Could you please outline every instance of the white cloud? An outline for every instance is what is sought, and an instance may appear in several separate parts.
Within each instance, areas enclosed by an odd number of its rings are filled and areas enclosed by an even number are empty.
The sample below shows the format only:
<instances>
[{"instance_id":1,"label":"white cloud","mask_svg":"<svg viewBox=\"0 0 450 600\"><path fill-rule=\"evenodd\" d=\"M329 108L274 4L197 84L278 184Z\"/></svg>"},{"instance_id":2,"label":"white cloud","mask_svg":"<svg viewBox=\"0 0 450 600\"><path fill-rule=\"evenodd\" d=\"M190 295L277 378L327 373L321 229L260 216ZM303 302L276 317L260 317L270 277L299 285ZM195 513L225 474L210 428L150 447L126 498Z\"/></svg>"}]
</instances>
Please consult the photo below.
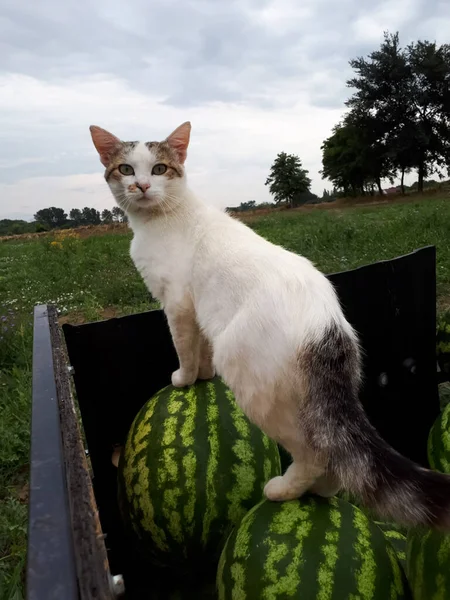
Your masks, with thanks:
<instances>
[{"instance_id":1,"label":"white cloud","mask_svg":"<svg viewBox=\"0 0 450 600\"><path fill-rule=\"evenodd\" d=\"M83 156L84 162L94 174L42 177L26 177L28 165L40 159L30 158L17 165L23 174L17 182L0 186L0 215L5 216L11 212L27 213L33 206L33 211L51 204L67 208L89 205L99 209L110 206L112 201L106 184L102 178L102 168L90 138L88 126L92 123L105 127L123 139L137 139L143 136L145 140L162 139L184 120L191 119L193 127L187 170L190 183L207 201L222 207L251 199L262 201L270 199L264 183L272 162L278 152L283 151L299 154L314 178L316 191L320 191L323 187L318 175L320 164L320 140L324 139L341 113L336 109L323 109L309 105L306 99L286 109L273 110L245 105L217 102L187 111L162 104L159 100L131 90L121 81L100 80L80 82L73 86L60 85L37 81L27 77L14 77L12 82L6 78L7 85L14 86L14 92L0 99L0 110L12 110L11 97L26 96L30 101L20 104L20 109L30 128L33 119L37 120L36 129L39 134L44 122L51 141L51 149L47 140L41 139L48 172L58 171L58 162L72 161L74 151Z\"/></svg>"},{"instance_id":2,"label":"white cloud","mask_svg":"<svg viewBox=\"0 0 450 600\"><path fill-rule=\"evenodd\" d=\"M0 27L0 217L19 214L31 218L37 209L52 205L70 207L94 206L99 209L113 205L88 129L91 123L107 128L123 139L160 140L187 118L193 122L193 133L187 166L190 185L208 201L223 207L252 199L259 201L270 199L264 181L278 151L298 153L313 180L313 191L320 193L327 183L320 179L321 145L343 113L345 98L350 94L345 83L350 75L348 60L378 47L384 30L400 30L402 44L424 36L444 43L450 26L450 8L443 0L399 0L395 4L386 0L341 0L338 5L331 0L231 0L225 3L212 0L154 0L150 5L144 0L132 0L126 6L118 0L98 0L94 5L85 0L68 0L63 4L53 0L31 3L26 0L7 1L3 6Z\"/></svg>"}]
</instances>

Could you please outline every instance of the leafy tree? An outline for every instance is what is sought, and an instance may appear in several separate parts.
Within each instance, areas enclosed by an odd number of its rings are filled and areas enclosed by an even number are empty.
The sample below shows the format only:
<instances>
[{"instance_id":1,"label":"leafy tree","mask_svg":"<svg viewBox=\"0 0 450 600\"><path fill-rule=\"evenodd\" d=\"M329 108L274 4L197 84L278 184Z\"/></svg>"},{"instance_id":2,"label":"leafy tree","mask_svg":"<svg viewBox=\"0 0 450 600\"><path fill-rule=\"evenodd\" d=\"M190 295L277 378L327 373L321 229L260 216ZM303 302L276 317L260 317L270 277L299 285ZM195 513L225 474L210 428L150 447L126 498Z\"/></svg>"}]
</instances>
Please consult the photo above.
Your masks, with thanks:
<instances>
[{"instance_id":1,"label":"leafy tree","mask_svg":"<svg viewBox=\"0 0 450 600\"><path fill-rule=\"evenodd\" d=\"M328 178L336 188L343 191L344 195L357 195L365 193L365 187L370 176L368 172L367 158L365 154L367 149L365 140L360 129L352 122L344 122L334 127L332 135L322 145L323 156L322 160L323 168L321 173L323 178Z\"/></svg>"},{"instance_id":2,"label":"leafy tree","mask_svg":"<svg viewBox=\"0 0 450 600\"><path fill-rule=\"evenodd\" d=\"M17 219L0 219L0 236L9 235L13 235L25 233L34 233L36 224L33 222L28 222L23 220Z\"/></svg>"},{"instance_id":3,"label":"leafy tree","mask_svg":"<svg viewBox=\"0 0 450 600\"><path fill-rule=\"evenodd\" d=\"M256 205L256 201L249 201L247 202L242 202L239 206L235 207L226 207L225 212L244 212L248 210L263 209L272 209L275 205L271 202L264 202Z\"/></svg>"},{"instance_id":4,"label":"leafy tree","mask_svg":"<svg viewBox=\"0 0 450 600\"><path fill-rule=\"evenodd\" d=\"M117 222L127 222L128 220L124 212L120 207L116 206L113 206L111 213L112 211L113 220Z\"/></svg>"},{"instance_id":5,"label":"leafy tree","mask_svg":"<svg viewBox=\"0 0 450 600\"><path fill-rule=\"evenodd\" d=\"M47 226L51 229L55 228L60 227L65 223L67 219L67 215L62 208L51 207L49 208L41 209L34 215L34 219L40 223Z\"/></svg>"},{"instance_id":6,"label":"leafy tree","mask_svg":"<svg viewBox=\"0 0 450 600\"><path fill-rule=\"evenodd\" d=\"M270 174L265 183L269 188L270 192L273 196L276 204L286 201L292 207L300 203L301 194L310 191L311 180L308 176L308 171L302 168L301 159L295 155L289 155L284 152L278 154L270 170Z\"/></svg>"},{"instance_id":7,"label":"leafy tree","mask_svg":"<svg viewBox=\"0 0 450 600\"><path fill-rule=\"evenodd\" d=\"M450 163L450 44L439 45L426 41L419 41L401 49L398 35L386 32L381 47L366 58L360 57L349 62L357 75L346 83L356 91L346 105L360 115L365 115L376 123L376 134L373 138L373 142L380 152L376 156L390 163L391 167L401 172L402 182L405 173L415 167L418 172L418 190L423 192L424 178L443 166Z\"/></svg>"},{"instance_id":8,"label":"leafy tree","mask_svg":"<svg viewBox=\"0 0 450 600\"><path fill-rule=\"evenodd\" d=\"M80 209L71 209L69 213L69 217L75 227L77 227L83 224L83 220L82 213Z\"/></svg>"},{"instance_id":9,"label":"leafy tree","mask_svg":"<svg viewBox=\"0 0 450 600\"><path fill-rule=\"evenodd\" d=\"M113 216L111 211L107 209L104 209L102 212L101 217L102 223L107 224L109 224L113 222Z\"/></svg>"},{"instance_id":10,"label":"leafy tree","mask_svg":"<svg viewBox=\"0 0 450 600\"><path fill-rule=\"evenodd\" d=\"M329 190L325 189L324 189L322 194L321 201L324 202L330 202L334 200L334 196L333 195Z\"/></svg>"},{"instance_id":11,"label":"leafy tree","mask_svg":"<svg viewBox=\"0 0 450 600\"><path fill-rule=\"evenodd\" d=\"M38 233L44 232L48 230L46 226L41 223L37 222L35 224L35 232Z\"/></svg>"},{"instance_id":12,"label":"leafy tree","mask_svg":"<svg viewBox=\"0 0 450 600\"><path fill-rule=\"evenodd\" d=\"M82 212L82 221L83 225L97 225L101 223L100 212L94 208L84 207L81 212Z\"/></svg>"}]
</instances>

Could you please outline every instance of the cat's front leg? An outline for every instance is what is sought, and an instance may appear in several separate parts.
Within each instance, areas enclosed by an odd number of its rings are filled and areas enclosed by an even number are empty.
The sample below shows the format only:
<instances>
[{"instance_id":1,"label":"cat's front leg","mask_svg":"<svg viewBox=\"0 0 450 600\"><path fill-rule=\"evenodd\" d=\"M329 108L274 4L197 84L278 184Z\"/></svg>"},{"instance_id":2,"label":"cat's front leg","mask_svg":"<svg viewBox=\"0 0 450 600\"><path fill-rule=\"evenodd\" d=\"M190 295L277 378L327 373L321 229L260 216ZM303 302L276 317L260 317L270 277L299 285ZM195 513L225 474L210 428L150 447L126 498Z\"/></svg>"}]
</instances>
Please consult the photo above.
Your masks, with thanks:
<instances>
[{"instance_id":1,"label":"cat's front leg","mask_svg":"<svg viewBox=\"0 0 450 600\"><path fill-rule=\"evenodd\" d=\"M179 369L172 373L172 384L176 387L184 387L193 384L198 377L199 369L200 332L196 319L195 311L192 303L189 298L185 298L182 302L171 305L165 306L165 311L168 321L173 341L179 360Z\"/></svg>"}]
</instances>

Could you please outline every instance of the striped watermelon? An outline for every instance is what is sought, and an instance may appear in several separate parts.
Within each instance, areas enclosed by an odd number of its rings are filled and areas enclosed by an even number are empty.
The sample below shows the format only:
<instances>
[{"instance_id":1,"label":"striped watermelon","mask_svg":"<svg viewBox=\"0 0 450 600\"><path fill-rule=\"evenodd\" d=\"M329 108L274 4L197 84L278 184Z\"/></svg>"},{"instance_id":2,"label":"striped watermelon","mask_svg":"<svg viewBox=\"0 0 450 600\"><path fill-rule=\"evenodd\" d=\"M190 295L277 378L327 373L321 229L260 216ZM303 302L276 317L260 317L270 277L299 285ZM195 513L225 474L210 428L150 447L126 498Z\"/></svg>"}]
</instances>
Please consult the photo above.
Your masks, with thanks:
<instances>
[{"instance_id":1,"label":"striped watermelon","mask_svg":"<svg viewBox=\"0 0 450 600\"><path fill-rule=\"evenodd\" d=\"M439 385L439 390L440 410L442 411L450 402L450 385L448 382L444 382Z\"/></svg>"},{"instance_id":2,"label":"striped watermelon","mask_svg":"<svg viewBox=\"0 0 450 600\"><path fill-rule=\"evenodd\" d=\"M448 600L450 596L450 535L434 530L411 529L408 533L407 540L407 575L413 594L414 600Z\"/></svg>"},{"instance_id":3,"label":"striped watermelon","mask_svg":"<svg viewBox=\"0 0 450 600\"><path fill-rule=\"evenodd\" d=\"M394 600L411 598L405 576L391 545L387 543L381 530L358 509L349 503L337 498L325 499L314 496L306 496L301 499L282 503L263 501L253 508L229 537L220 559L217 576L217 583L219 600L282 600L289 598L303 600Z\"/></svg>"},{"instance_id":4,"label":"striped watermelon","mask_svg":"<svg viewBox=\"0 0 450 600\"><path fill-rule=\"evenodd\" d=\"M375 521L375 523L382 531L386 539L393 547L396 553L397 558L404 569L406 569L406 562L407 530L404 526L380 521Z\"/></svg>"},{"instance_id":5,"label":"striped watermelon","mask_svg":"<svg viewBox=\"0 0 450 600\"><path fill-rule=\"evenodd\" d=\"M189 387L181 389L168 386L156 394L140 411L132 424L118 467L119 503L126 527L152 561L162 566L179 566L192 571L192 562L199 566L206 560L217 561L224 543L232 528L263 496L263 488L268 479L280 474L280 459L277 445L249 421L237 405L231 392L217 376L211 381L200 381Z\"/></svg>"},{"instance_id":6,"label":"striped watermelon","mask_svg":"<svg viewBox=\"0 0 450 600\"><path fill-rule=\"evenodd\" d=\"M437 419L434 424L430 432L428 440L428 457L429 463L432 469L445 473L450 474L450 404L448 404Z\"/></svg>"},{"instance_id":7,"label":"striped watermelon","mask_svg":"<svg viewBox=\"0 0 450 600\"><path fill-rule=\"evenodd\" d=\"M442 371L450 375L450 311L440 316L437 324L436 345L437 360Z\"/></svg>"}]
</instances>

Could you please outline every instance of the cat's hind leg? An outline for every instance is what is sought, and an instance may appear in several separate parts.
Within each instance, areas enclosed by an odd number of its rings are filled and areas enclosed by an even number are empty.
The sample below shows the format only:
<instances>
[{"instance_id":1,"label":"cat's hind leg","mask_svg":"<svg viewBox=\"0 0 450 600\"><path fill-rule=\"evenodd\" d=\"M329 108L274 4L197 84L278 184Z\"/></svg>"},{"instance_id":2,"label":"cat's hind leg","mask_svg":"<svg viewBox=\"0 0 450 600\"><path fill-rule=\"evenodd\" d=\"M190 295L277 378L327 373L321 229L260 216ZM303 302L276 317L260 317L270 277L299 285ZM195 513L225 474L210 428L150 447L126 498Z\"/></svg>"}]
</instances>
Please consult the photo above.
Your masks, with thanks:
<instances>
[{"instance_id":1,"label":"cat's hind leg","mask_svg":"<svg viewBox=\"0 0 450 600\"><path fill-rule=\"evenodd\" d=\"M200 334L200 346L199 365L198 378L204 380L212 379L215 375L215 368L213 362L213 351L211 345L205 336L201 331Z\"/></svg>"},{"instance_id":2,"label":"cat's hind leg","mask_svg":"<svg viewBox=\"0 0 450 600\"><path fill-rule=\"evenodd\" d=\"M288 467L284 475L273 478L266 485L264 489L264 494L269 500L276 501L283 501L290 500L301 497L303 494L312 488L325 476L326 466L317 455L299 441L297 448L292 452L293 460L292 464Z\"/></svg>"},{"instance_id":3,"label":"cat's hind leg","mask_svg":"<svg viewBox=\"0 0 450 600\"><path fill-rule=\"evenodd\" d=\"M328 498L336 495L340 491L341 487L338 481L331 475L325 474L318 478L310 489L311 492L325 498Z\"/></svg>"}]
</instances>

